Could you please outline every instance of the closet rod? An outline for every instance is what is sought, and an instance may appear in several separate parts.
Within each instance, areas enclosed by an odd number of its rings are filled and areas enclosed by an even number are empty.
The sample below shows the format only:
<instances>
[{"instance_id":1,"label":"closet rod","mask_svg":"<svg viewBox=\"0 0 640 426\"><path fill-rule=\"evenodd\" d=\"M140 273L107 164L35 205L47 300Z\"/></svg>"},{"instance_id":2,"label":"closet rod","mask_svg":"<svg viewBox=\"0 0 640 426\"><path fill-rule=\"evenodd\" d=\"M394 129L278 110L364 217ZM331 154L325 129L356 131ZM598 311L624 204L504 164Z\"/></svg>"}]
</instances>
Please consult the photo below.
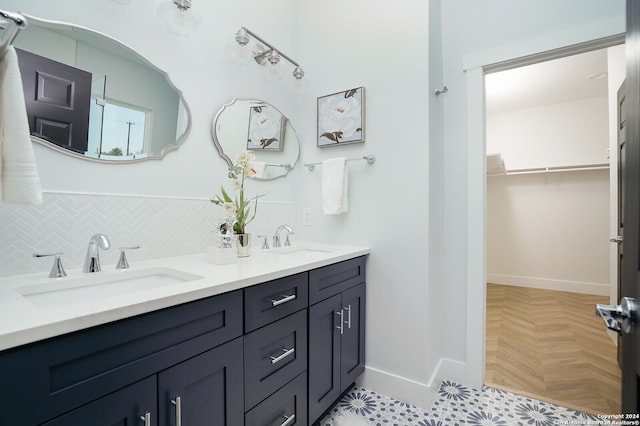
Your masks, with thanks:
<instances>
[{"instance_id":1,"label":"closet rod","mask_svg":"<svg viewBox=\"0 0 640 426\"><path fill-rule=\"evenodd\" d=\"M18 13L8 12L9 11L0 10L0 18L2 18L7 22L6 26L0 23L0 28L4 28L5 30L1 40L0 38L0 51L4 50L6 47L12 43L19 30L24 29L27 25L27 21L25 17Z\"/></svg>"},{"instance_id":2,"label":"closet rod","mask_svg":"<svg viewBox=\"0 0 640 426\"><path fill-rule=\"evenodd\" d=\"M491 173L487 176L503 176L508 175L529 174L533 174L555 172L581 171L598 170L605 170L610 168L609 164L603 163L605 164L582 165L580 166L562 166L542 168L517 169L507 170L501 173Z\"/></svg>"}]
</instances>

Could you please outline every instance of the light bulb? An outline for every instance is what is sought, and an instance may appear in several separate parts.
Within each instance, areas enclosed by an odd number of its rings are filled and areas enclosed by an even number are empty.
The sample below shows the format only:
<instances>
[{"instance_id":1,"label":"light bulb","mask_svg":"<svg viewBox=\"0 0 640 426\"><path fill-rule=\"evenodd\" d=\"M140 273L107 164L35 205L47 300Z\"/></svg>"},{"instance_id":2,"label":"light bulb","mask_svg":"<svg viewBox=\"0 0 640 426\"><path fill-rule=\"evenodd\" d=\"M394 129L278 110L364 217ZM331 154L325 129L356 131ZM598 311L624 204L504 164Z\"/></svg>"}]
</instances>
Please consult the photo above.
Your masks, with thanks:
<instances>
[{"instance_id":1,"label":"light bulb","mask_svg":"<svg viewBox=\"0 0 640 426\"><path fill-rule=\"evenodd\" d=\"M267 79L272 81L279 80L283 79L287 73L286 67L282 64L268 62L264 65L265 69L265 75Z\"/></svg>"},{"instance_id":2,"label":"light bulb","mask_svg":"<svg viewBox=\"0 0 640 426\"><path fill-rule=\"evenodd\" d=\"M308 93L310 89L311 83L308 78L297 78L294 76L288 78L287 85L288 89L294 94L298 96L304 95Z\"/></svg>"},{"instance_id":3,"label":"light bulb","mask_svg":"<svg viewBox=\"0 0 640 426\"><path fill-rule=\"evenodd\" d=\"M201 17L198 15L191 9L191 0L167 0L158 7L157 11L167 27L172 31L180 35L186 35L197 28L201 22Z\"/></svg>"},{"instance_id":4,"label":"light bulb","mask_svg":"<svg viewBox=\"0 0 640 426\"><path fill-rule=\"evenodd\" d=\"M248 64L252 59L253 57L251 53L252 50L249 44L245 45L239 44L234 40L230 40L225 46L225 53L231 58L233 62L239 65L244 66Z\"/></svg>"}]
</instances>

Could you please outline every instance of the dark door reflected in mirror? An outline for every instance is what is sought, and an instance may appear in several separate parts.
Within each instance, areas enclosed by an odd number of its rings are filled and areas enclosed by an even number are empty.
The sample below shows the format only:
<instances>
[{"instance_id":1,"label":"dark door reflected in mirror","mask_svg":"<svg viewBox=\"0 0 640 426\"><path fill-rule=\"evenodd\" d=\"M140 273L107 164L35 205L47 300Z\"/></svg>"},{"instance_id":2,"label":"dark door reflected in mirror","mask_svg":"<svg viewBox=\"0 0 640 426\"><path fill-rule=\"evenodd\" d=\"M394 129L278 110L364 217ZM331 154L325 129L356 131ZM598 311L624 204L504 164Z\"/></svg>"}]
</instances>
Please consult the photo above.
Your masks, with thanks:
<instances>
[{"instance_id":1,"label":"dark door reflected in mirror","mask_svg":"<svg viewBox=\"0 0 640 426\"><path fill-rule=\"evenodd\" d=\"M29 25L19 33L14 42L22 75L32 140L61 152L81 158L102 162L127 162L161 158L168 152L178 147L190 129L190 114L181 94L171 82L166 74L130 48L106 35L78 26L39 19L26 15Z\"/></svg>"}]
</instances>

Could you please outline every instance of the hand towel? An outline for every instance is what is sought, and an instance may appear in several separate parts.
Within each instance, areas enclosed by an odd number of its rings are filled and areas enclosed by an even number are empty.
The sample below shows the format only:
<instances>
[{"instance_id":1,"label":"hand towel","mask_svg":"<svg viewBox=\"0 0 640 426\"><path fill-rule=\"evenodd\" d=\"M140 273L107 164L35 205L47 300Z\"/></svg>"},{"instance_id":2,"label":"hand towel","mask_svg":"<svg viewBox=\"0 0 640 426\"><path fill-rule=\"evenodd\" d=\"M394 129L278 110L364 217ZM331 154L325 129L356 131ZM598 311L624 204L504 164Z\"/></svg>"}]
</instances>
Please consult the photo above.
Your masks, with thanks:
<instances>
[{"instance_id":1,"label":"hand towel","mask_svg":"<svg viewBox=\"0 0 640 426\"><path fill-rule=\"evenodd\" d=\"M348 174L346 158L341 157L339 158L330 159L322 161L322 202L324 214L339 214L348 212Z\"/></svg>"},{"instance_id":2,"label":"hand towel","mask_svg":"<svg viewBox=\"0 0 640 426\"><path fill-rule=\"evenodd\" d=\"M13 46L8 46L4 53L0 51L0 202L12 204L30 205L42 203L42 194L40 180L36 165L30 134L21 79L16 52Z\"/></svg>"},{"instance_id":3,"label":"hand towel","mask_svg":"<svg viewBox=\"0 0 640 426\"><path fill-rule=\"evenodd\" d=\"M265 174L267 165L265 162L255 161L249 162L249 166L254 170L255 174L254 176L258 178L266 178Z\"/></svg>"}]
</instances>

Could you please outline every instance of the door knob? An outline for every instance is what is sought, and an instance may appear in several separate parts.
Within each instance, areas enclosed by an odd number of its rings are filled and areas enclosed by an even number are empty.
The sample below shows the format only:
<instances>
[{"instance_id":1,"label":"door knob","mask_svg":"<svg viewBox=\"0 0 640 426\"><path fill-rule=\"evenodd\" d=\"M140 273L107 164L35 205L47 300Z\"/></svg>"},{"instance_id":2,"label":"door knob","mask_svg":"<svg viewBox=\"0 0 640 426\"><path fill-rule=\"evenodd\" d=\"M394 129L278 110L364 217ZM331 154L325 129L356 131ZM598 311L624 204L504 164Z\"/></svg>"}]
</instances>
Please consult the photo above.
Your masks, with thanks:
<instances>
[{"instance_id":1,"label":"door knob","mask_svg":"<svg viewBox=\"0 0 640 426\"><path fill-rule=\"evenodd\" d=\"M617 236L615 237L610 239L610 242L614 243L618 243L618 244L623 242L623 237L621 236Z\"/></svg>"},{"instance_id":2,"label":"door knob","mask_svg":"<svg viewBox=\"0 0 640 426\"><path fill-rule=\"evenodd\" d=\"M596 304L596 311L597 315L601 316L607 328L617 332L632 333L635 329L638 312L638 301L634 298L624 297L620 305L614 305Z\"/></svg>"}]
</instances>

